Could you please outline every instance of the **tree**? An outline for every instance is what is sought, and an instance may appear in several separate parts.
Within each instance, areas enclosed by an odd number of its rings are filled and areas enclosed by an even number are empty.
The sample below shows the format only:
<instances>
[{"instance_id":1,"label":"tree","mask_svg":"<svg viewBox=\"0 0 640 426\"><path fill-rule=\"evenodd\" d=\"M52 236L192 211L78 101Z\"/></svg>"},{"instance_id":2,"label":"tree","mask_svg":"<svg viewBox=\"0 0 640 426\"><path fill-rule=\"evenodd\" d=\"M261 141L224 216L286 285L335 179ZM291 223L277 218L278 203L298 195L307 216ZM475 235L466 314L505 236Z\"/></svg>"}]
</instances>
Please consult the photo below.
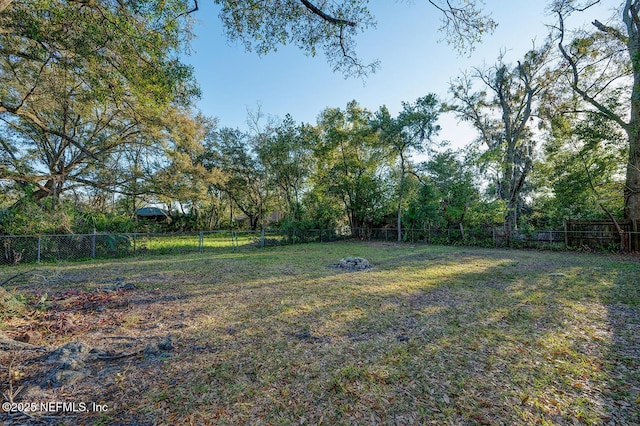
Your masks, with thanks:
<instances>
[{"instance_id":1,"label":"tree","mask_svg":"<svg viewBox=\"0 0 640 426\"><path fill-rule=\"evenodd\" d=\"M383 165L389 153L381 145L377 134L371 126L372 116L371 112L359 106L356 101L351 101L345 111L335 108L327 108L320 115L318 125L320 132L320 138L314 150L317 163L314 181L328 195L338 198L343 205L353 233L383 216L388 198L388 188L383 177Z\"/></svg>"},{"instance_id":2,"label":"tree","mask_svg":"<svg viewBox=\"0 0 640 426\"><path fill-rule=\"evenodd\" d=\"M276 50L280 44L292 44L298 47L308 55L315 56L318 50L323 50L328 61L335 71L341 71L347 76L363 77L377 69L379 62L363 63L356 54L355 37L361 32L375 26L375 20L368 9L366 0L343 0L318 4L307 0L270 0L259 2L232 2L221 0L213 0L221 7L220 16L225 26L228 38L241 41L247 49L263 54ZM461 51L470 51L486 32L492 32L497 25L488 14L483 14L476 0L428 0L442 15L442 25L440 30L445 33L446 39Z\"/></svg>"},{"instance_id":3,"label":"tree","mask_svg":"<svg viewBox=\"0 0 640 426\"><path fill-rule=\"evenodd\" d=\"M624 174L624 168L626 152L625 138L621 129L612 128L604 117L596 114L588 114L584 117L557 114L551 121L551 131L544 147L544 159L540 162L535 178L540 189L541 215L544 220L560 225L563 219L596 219L614 217L623 211L623 194L620 180Z\"/></svg>"},{"instance_id":4,"label":"tree","mask_svg":"<svg viewBox=\"0 0 640 426\"><path fill-rule=\"evenodd\" d=\"M488 69L477 70L473 76L465 75L456 80L449 86L455 103L450 107L462 119L471 123L479 133L479 142L485 146L486 150L481 157L482 162L496 166L494 179L497 196L506 203L505 223L508 236L516 229L523 201L521 194L533 165L533 150L535 143L530 125L536 103L549 80L545 72L549 51L548 45L540 49L528 52L523 59L513 66L505 64L501 55L496 65ZM482 84L482 89L475 92L473 84L476 80Z\"/></svg>"},{"instance_id":5,"label":"tree","mask_svg":"<svg viewBox=\"0 0 640 426\"><path fill-rule=\"evenodd\" d=\"M589 113L599 115L625 132L628 146L628 156L624 192L624 216L632 220L640 220L640 16L640 0L623 0L616 17L606 24L598 20L593 21L593 31L581 30L570 40L565 23L569 16L576 12L587 10L601 1L594 0L585 5L573 0L558 0L553 2L552 9L558 20L556 31L558 48L565 62L566 79L574 94L578 96L590 106Z\"/></svg>"},{"instance_id":6,"label":"tree","mask_svg":"<svg viewBox=\"0 0 640 426\"><path fill-rule=\"evenodd\" d=\"M420 166L421 173L420 187L416 197L411 200L409 209L414 217L437 227L444 227L448 229L451 225L458 225L464 240L465 236L464 227L473 221L474 210L478 210L481 203L479 191L474 185L472 170L460 160L455 152L449 150L435 154L429 161Z\"/></svg>"},{"instance_id":7,"label":"tree","mask_svg":"<svg viewBox=\"0 0 640 426\"><path fill-rule=\"evenodd\" d=\"M398 165L400 173L398 188L397 219L397 234L398 242L402 241L402 220L403 198L407 174L413 172L413 165L410 156L412 152L423 153L426 148L425 143L431 142L431 138L440 130L436 123L439 113L439 103L435 95L430 94L418 99L413 103L402 102L403 109L395 119L391 117L386 106L381 107L376 116L374 127L379 129L382 142L388 146Z\"/></svg>"},{"instance_id":8,"label":"tree","mask_svg":"<svg viewBox=\"0 0 640 426\"><path fill-rule=\"evenodd\" d=\"M200 161L202 155L205 151L204 142L208 131L215 127L215 120L198 115L183 114L173 111L171 117L172 127L167 129L167 134L163 141L162 151L156 156L151 168L151 172L146 178L146 195L157 201L164 202L172 211L172 207L175 203L184 217L187 213L194 218L198 217L200 203L207 199L211 188L217 186L221 180L221 172L216 168L205 168Z\"/></svg>"},{"instance_id":9,"label":"tree","mask_svg":"<svg viewBox=\"0 0 640 426\"><path fill-rule=\"evenodd\" d=\"M17 183L35 200L50 198L54 207L60 194L76 185L98 185L88 178L123 147L137 144L144 139L147 143L167 126L163 119L171 114L171 110L188 105L197 92L190 68L176 60L176 54L188 37L188 27L183 20L177 20L172 12L179 9L181 2L164 2L164 8L149 0L126 3L34 0L29 2L15 0L0 16L0 147L7 160L0 169L0 178Z\"/></svg>"},{"instance_id":10,"label":"tree","mask_svg":"<svg viewBox=\"0 0 640 426\"><path fill-rule=\"evenodd\" d=\"M282 195L285 201L288 220L293 221L299 220L299 209L304 185L312 170L312 157L311 142L315 134L310 125L297 125L289 114L288 114L257 147L257 153L260 161L264 166L273 183Z\"/></svg>"},{"instance_id":11,"label":"tree","mask_svg":"<svg viewBox=\"0 0 640 426\"><path fill-rule=\"evenodd\" d=\"M249 134L236 129L223 128L209 134L206 144L206 151L200 158L201 163L208 170L219 169L221 176L217 185L248 218L250 229L256 230L264 218L267 204L272 194L267 173L256 152L257 146L255 139L251 138Z\"/></svg>"},{"instance_id":12,"label":"tree","mask_svg":"<svg viewBox=\"0 0 640 426\"><path fill-rule=\"evenodd\" d=\"M271 0L260 2L233 2L221 0L214 0L221 8L220 15L229 39L241 41L248 50L255 50L261 54L274 51L282 44L294 44L309 55L315 56L318 50L324 50L327 59L334 69L342 71L346 75L364 76L378 68L377 61L366 64L359 60L355 51L355 36L375 25L375 21L367 7L367 0L342 1L318 4L308 0ZM442 24L440 30L445 34L445 38L461 52L470 51L485 33L493 31L497 24L488 14L483 14L476 0L427 0L442 15ZM175 20L198 10L198 0L171 0L167 2L156 2L149 0L135 0L127 3L130 8L136 10ZM0 14L4 19L4 28L19 23L21 18L11 12L24 6L27 0L0 0ZM102 13L112 5L113 1L103 0L89 2L82 0L67 0L67 4ZM32 2L31 9L37 9L40 4ZM126 37L130 35L124 28L121 37ZM173 22L164 20L163 25L170 26Z\"/></svg>"},{"instance_id":13,"label":"tree","mask_svg":"<svg viewBox=\"0 0 640 426\"><path fill-rule=\"evenodd\" d=\"M473 176L470 169L463 164L457 157L456 153L449 150L438 154L424 166L424 170L437 189L440 200L441 210L441 215L446 221L448 226L454 224L462 225L467 221L472 207L480 201L480 195L477 188L473 185ZM464 230L462 234L464 239Z\"/></svg>"}]
</instances>

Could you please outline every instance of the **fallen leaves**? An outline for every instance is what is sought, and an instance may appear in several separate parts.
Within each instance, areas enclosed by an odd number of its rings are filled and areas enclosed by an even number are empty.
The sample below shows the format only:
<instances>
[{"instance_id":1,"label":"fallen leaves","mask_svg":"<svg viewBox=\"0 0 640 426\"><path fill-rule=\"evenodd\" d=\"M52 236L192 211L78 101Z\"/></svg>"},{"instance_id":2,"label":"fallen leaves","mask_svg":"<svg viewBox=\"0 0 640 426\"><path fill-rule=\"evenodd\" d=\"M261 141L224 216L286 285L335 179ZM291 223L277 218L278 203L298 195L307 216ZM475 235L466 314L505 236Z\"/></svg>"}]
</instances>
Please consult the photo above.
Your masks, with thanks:
<instances>
[{"instance_id":1,"label":"fallen leaves","mask_svg":"<svg viewBox=\"0 0 640 426\"><path fill-rule=\"evenodd\" d=\"M86 280L75 280L69 288L47 289L47 294L34 292L32 316L11 320L18 330L38 330L49 343L77 339L116 348L97 361L109 364L109 377L91 378L66 391L73 398L103 397L110 408L107 419L110 423L201 424L291 424L398 423L473 424L601 423L608 419L620 424L634 424L640 404L636 328L640 318L636 305L610 306L603 301L617 299L615 288L629 289L628 281L639 274L626 261L579 254L526 252L396 245L388 246L342 243L279 248L230 256L180 256L110 264L99 281L121 279L145 285L132 291L103 291L90 272L106 270L99 263L73 264L68 273ZM142 363L136 339L167 334L168 330L178 336L171 358ZM341 274L324 266L349 252L375 262L376 269L365 274ZM22 383L37 375L38 361L35 355L16 367ZM560 281L548 279L548 271L567 271ZM590 273L595 264L602 265L598 277ZM65 272L61 269L58 282L64 282Z\"/></svg>"}]
</instances>

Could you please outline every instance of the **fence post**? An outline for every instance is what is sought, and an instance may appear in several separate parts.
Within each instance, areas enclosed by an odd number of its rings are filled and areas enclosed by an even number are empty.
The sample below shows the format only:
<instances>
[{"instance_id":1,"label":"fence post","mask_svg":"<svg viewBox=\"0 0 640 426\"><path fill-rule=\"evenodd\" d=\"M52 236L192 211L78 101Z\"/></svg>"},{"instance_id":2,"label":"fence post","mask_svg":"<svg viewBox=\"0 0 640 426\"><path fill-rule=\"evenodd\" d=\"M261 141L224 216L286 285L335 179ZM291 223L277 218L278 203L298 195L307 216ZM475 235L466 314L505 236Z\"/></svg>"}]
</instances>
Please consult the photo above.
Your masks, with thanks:
<instances>
[{"instance_id":1,"label":"fence post","mask_svg":"<svg viewBox=\"0 0 640 426\"><path fill-rule=\"evenodd\" d=\"M260 242L260 246L262 249L265 245L265 232L264 228L261 229ZM294 231L295 233L295 230Z\"/></svg>"},{"instance_id":2,"label":"fence post","mask_svg":"<svg viewBox=\"0 0 640 426\"><path fill-rule=\"evenodd\" d=\"M92 238L91 254L91 258L93 259L95 258L96 244L96 230L94 227Z\"/></svg>"},{"instance_id":3,"label":"fence post","mask_svg":"<svg viewBox=\"0 0 640 426\"><path fill-rule=\"evenodd\" d=\"M567 226L567 222L565 218L563 221L563 229L564 233L565 247L569 247L568 235Z\"/></svg>"},{"instance_id":4,"label":"fence post","mask_svg":"<svg viewBox=\"0 0 640 426\"><path fill-rule=\"evenodd\" d=\"M203 253L204 249L203 248L203 241L204 235L203 231L200 231L199 234L199 252L202 253Z\"/></svg>"},{"instance_id":5,"label":"fence post","mask_svg":"<svg viewBox=\"0 0 640 426\"><path fill-rule=\"evenodd\" d=\"M137 252L137 250L136 244L137 240L136 239L136 234L134 231L133 236L133 248L134 256Z\"/></svg>"},{"instance_id":6,"label":"fence post","mask_svg":"<svg viewBox=\"0 0 640 426\"><path fill-rule=\"evenodd\" d=\"M39 264L41 261L41 237L39 234L37 244L37 263Z\"/></svg>"}]
</instances>

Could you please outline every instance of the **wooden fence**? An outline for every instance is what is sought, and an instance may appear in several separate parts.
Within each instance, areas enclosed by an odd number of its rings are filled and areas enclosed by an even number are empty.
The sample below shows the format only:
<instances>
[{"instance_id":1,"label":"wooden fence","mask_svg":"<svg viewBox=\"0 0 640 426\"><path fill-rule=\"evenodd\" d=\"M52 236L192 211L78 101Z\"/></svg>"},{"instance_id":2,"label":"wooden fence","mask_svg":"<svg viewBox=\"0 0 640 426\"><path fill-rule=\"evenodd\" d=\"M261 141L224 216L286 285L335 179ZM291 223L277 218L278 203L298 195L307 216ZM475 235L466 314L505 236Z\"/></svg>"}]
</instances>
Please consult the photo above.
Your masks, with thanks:
<instances>
[{"instance_id":1,"label":"wooden fence","mask_svg":"<svg viewBox=\"0 0 640 426\"><path fill-rule=\"evenodd\" d=\"M588 221L566 220L564 226L565 244L570 247L587 247L593 249L608 248L606 247L620 246L621 242L621 237L613 222L609 221ZM624 237L628 243L628 251L640 251L640 240L639 225L638 221L624 220L619 220L618 224L624 233Z\"/></svg>"}]
</instances>

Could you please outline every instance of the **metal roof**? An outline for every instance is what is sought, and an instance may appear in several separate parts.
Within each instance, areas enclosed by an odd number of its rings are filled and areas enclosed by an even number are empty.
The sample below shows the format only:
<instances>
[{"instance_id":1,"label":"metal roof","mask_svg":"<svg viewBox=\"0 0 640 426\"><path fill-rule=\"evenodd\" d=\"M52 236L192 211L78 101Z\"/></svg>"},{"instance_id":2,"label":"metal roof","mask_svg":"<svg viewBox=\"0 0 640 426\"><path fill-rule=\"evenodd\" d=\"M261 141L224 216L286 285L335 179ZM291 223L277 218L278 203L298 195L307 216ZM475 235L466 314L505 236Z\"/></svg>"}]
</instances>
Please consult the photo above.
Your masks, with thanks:
<instances>
[{"instance_id":1,"label":"metal roof","mask_svg":"<svg viewBox=\"0 0 640 426\"><path fill-rule=\"evenodd\" d=\"M145 207L137 210L137 215L140 216L162 216L169 217L169 213L167 210L161 209L157 207Z\"/></svg>"}]
</instances>

